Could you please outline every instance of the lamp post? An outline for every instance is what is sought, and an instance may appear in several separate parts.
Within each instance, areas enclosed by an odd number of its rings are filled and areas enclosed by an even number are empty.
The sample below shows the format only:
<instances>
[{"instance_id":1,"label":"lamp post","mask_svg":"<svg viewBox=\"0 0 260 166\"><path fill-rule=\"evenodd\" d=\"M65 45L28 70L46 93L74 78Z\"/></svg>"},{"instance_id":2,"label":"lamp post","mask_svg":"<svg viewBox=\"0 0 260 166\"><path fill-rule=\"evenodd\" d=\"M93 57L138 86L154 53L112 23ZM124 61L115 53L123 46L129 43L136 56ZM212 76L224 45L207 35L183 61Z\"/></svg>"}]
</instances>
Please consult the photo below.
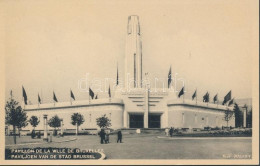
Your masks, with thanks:
<instances>
[{"instance_id":1,"label":"lamp post","mask_svg":"<svg viewBox=\"0 0 260 166\"><path fill-rule=\"evenodd\" d=\"M246 128L247 126L247 105L246 104L242 107L243 109L243 127Z\"/></svg>"},{"instance_id":2,"label":"lamp post","mask_svg":"<svg viewBox=\"0 0 260 166\"><path fill-rule=\"evenodd\" d=\"M43 117L44 119L44 136L43 140L46 141L48 141L48 133L47 124L48 126L47 121L47 116L49 116L45 114Z\"/></svg>"}]
</instances>

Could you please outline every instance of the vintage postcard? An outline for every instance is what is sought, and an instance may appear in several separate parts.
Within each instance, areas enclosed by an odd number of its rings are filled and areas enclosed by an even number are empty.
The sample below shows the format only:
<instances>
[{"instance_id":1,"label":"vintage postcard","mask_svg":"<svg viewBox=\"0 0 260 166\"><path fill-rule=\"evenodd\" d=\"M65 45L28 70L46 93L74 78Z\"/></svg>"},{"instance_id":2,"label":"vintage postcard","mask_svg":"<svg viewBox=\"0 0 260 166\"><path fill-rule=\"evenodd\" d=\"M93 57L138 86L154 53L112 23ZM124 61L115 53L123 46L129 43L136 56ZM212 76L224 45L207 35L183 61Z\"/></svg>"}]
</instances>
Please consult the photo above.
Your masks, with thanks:
<instances>
[{"instance_id":1,"label":"vintage postcard","mask_svg":"<svg viewBox=\"0 0 260 166\"><path fill-rule=\"evenodd\" d=\"M2 77L1 82L1 165L75 165L106 165L113 164L128 165L137 164L141 165L158 164L176 165L181 164L205 165L259 164L259 20L259 2L255 0L142 0L108 0L0 0L0 13L1 73Z\"/></svg>"}]
</instances>

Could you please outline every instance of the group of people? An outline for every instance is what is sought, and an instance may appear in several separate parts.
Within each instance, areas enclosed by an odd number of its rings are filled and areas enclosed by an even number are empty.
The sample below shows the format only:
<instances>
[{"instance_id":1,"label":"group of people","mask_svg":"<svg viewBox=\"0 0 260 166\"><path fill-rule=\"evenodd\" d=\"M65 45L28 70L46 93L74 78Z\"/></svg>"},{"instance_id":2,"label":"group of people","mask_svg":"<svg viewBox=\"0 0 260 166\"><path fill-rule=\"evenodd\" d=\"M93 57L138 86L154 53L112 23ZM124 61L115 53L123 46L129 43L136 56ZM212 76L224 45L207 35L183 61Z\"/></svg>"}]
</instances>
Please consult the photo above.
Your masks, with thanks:
<instances>
[{"instance_id":1,"label":"group of people","mask_svg":"<svg viewBox=\"0 0 260 166\"><path fill-rule=\"evenodd\" d=\"M174 130L172 126L169 131L170 136L172 137L173 135Z\"/></svg>"},{"instance_id":2,"label":"group of people","mask_svg":"<svg viewBox=\"0 0 260 166\"><path fill-rule=\"evenodd\" d=\"M33 139L37 137L37 138L41 138L41 134L39 130L36 134L35 130L32 130L31 137ZM20 133L19 133L20 134ZM19 135L20 136L20 135Z\"/></svg>"},{"instance_id":3,"label":"group of people","mask_svg":"<svg viewBox=\"0 0 260 166\"><path fill-rule=\"evenodd\" d=\"M103 130L102 128L101 131L99 133L100 139L101 137L101 142L99 143L104 144L105 142L105 144L109 143L109 132L105 132L104 128ZM117 133L117 144L118 142L122 143L122 132L119 130Z\"/></svg>"}]
</instances>

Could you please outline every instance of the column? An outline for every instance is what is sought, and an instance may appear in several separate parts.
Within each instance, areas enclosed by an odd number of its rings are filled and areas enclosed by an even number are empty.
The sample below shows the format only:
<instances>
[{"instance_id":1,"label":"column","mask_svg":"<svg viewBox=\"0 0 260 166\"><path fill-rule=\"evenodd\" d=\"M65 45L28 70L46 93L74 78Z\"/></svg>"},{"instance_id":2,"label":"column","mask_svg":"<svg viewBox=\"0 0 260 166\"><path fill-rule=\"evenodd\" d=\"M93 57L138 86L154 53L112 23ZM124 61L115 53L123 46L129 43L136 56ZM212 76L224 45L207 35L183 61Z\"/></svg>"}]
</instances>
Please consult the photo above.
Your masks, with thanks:
<instances>
[{"instance_id":1,"label":"column","mask_svg":"<svg viewBox=\"0 0 260 166\"><path fill-rule=\"evenodd\" d=\"M145 95L144 110L144 128L148 128L148 121L149 107L149 89L150 88L146 87L145 91Z\"/></svg>"},{"instance_id":2,"label":"column","mask_svg":"<svg viewBox=\"0 0 260 166\"><path fill-rule=\"evenodd\" d=\"M60 122L61 130L61 136L63 136L63 120L62 118Z\"/></svg>"},{"instance_id":3,"label":"column","mask_svg":"<svg viewBox=\"0 0 260 166\"><path fill-rule=\"evenodd\" d=\"M124 128L128 128L128 114L126 110L125 109L124 107L123 118L123 126Z\"/></svg>"},{"instance_id":4,"label":"column","mask_svg":"<svg viewBox=\"0 0 260 166\"><path fill-rule=\"evenodd\" d=\"M43 116L44 120L44 136L43 140L48 141L48 132L47 125L48 127L47 120L47 115L46 114Z\"/></svg>"},{"instance_id":5,"label":"column","mask_svg":"<svg viewBox=\"0 0 260 166\"><path fill-rule=\"evenodd\" d=\"M169 124L168 119L168 109L166 106L165 111L161 116L161 128L168 128L169 126L168 122Z\"/></svg>"},{"instance_id":6,"label":"column","mask_svg":"<svg viewBox=\"0 0 260 166\"><path fill-rule=\"evenodd\" d=\"M246 123L247 112L247 108L246 107L242 107L244 108L243 113L243 127L246 128L246 125L247 121Z\"/></svg>"}]
</instances>

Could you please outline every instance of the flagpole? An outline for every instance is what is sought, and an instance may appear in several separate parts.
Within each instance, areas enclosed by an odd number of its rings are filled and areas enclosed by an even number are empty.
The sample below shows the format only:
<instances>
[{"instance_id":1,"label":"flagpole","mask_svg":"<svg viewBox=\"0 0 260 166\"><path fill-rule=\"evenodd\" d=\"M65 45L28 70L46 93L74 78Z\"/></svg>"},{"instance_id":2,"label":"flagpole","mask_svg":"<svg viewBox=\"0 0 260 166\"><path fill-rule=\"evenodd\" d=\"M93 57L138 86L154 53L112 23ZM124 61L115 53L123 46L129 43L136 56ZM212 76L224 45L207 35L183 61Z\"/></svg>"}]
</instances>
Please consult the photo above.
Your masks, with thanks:
<instances>
[{"instance_id":1,"label":"flagpole","mask_svg":"<svg viewBox=\"0 0 260 166\"><path fill-rule=\"evenodd\" d=\"M109 87L109 103L111 103L111 93L110 84Z\"/></svg>"},{"instance_id":2,"label":"flagpole","mask_svg":"<svg viewBox=\"0 0 260 166\"><path fill-rule=\"evenodd\" d=\"M90 97L90 79L88 80L89 90L89 106L91 104L90 99L91 95ZM91 85L92 85L92 84L91 83Z\"/></svg>"},{"instance_id":3,"label":"flagpole","mask_svg":"<svg viewBox=\"0 0 260 166\"><path fill-rule=\"evenodd\" d=\"M170 66L171 71L170 82L170 91L173 87L172 82L172 63Z\"/></svg>"},{"instance_id":4,"label":"flagpole","mask_svg":"<svg viewBox=\"0 0 260 166\"><path fill-rule=\"evenodd\" d=\"M218 101L218 96L217 96L217 108L218 108L219 101ZM218 94L217 94L218 95Z\"/></svg>"},{"instance_id":5,"label":"flagpole","mask_svg":"<svg viewBox=\"0 0 260 166\"><path fill-rule=\"evenodd\" d=\"M70 102L72 106L71 94L72 90L71 92L71 87L70 90Z\"/></svg>"},{"instance_id":6,"label":"flagpole","mask_svg":"<svg viewBox=\"0 0 260 166\"><path fill-rule=\"evenodd\" d=\"M41 103L43 103L43 99L42 88L41 91Z\"/></svg>"},{"instance_id":7,"label":"flagpole","mask_svg":"<svg viewBox=\"0 0 260 166\"><path fill-rule=\"evenodd\" d=\"M25 102L25 98L23 97L24 108L25 110L25 104L26 106Z\"/></svg>"},{"instance_id":8,"label":"flagpole","mask_svg":"<svg viewBox=\"0 0 260 166\"><path fill-rule=\"evenodd\" d=\"M209 93L207 91L207 106L208 108L209 98Z\"/></svg>"},{"instance_id":9,"label":"flagpole","mask_svg":"<svg viewBox=\"0 0 260 166\"><path fill-rule=\"evenodd\" d=\"M184 85L183 88L183 104L184 102L184 94L185 96L184 89Z\"/></svg>"},{"instance_id":10,"label":"flagpole","mask_svg":"<svg viewBox=\"0 0 260 166\"><path fill-rule=\"evenodd\" d=\"M196 89L196 106L197 104L197 87Z\"/></svg>"},{"instance_id":11,"label":"flagpole","mask_svg":"<svg viewBox=\"0 0 260 166\"><path fill-rule=\"evenodd\" d=\"M207 102L207 108L208 106L209 100L209 96Z\"/></svg>"},{"instance_id":12,"label":"flagpole","mask_svg":"<svg viewBox=\"0 0 260 166\"><path fill-rule=\"evenodd\" d=\"M25 97L23 97L24 108L25 110L25 104L26 106L25 101Z\"/></svg>"},{"instance_id":13,"label":"flagpole","mask_svg":"<svg viewBox=\"0 0 260 166\"><path fill-rule=\"evenodd\" d=\"M53 98L54 106L55 106L54 93L54 88L53 90Z\"/></svg>"},{"instance_id":14,"label":"flagpole","mask_svg":"<svg viewBox=\"0 0 260 166\"><path fill-rule=\"evenodd\" d=\"M90 93L89 95L89 106L90 104ZM90 85L89 87L89 94L90 92Z\"/></svg>"},{"instance_id":15,"label":"flagpole","mask_svg":"<svg viewBox=\"0 0 260 166\"><path fill-rule=\"evenodd\" d=\"M118 67L118 60L117 63L117 76L116 80L117 78L116 83L117 87L119 83L119 79L118 81L119 78Z\"/></svg>"}]
</instances>

